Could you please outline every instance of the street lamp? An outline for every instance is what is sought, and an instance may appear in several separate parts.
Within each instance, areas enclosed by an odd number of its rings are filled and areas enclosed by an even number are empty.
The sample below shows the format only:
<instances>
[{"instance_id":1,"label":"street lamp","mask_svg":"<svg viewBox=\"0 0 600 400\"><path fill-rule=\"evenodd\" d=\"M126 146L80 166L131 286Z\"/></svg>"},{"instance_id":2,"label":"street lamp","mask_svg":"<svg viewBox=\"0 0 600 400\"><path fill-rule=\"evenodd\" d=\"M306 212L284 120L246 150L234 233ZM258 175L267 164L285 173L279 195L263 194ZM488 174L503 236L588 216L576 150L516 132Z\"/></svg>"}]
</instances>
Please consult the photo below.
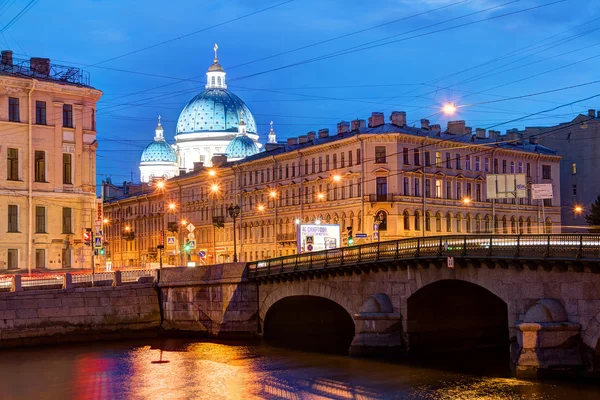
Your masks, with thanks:
<instances>
[{"instance_id":1,"label":"street lamp","mask_svg":"<svg viewBox=\"0 0 600 400\"><path fill-rule=\"evenodd\" d=\"M450 102L446 103L445 103L442 109L442 112L447 115L453 115L456 113L457 109L456 105L454 103Z\"/></svg>"},{"instance_id":2,"label":"street lamp","mask_svg":"<svg viewBox=\"0 0 600 400\"><path fill-rule=\"evenodd\" d=\"M339 183L340 182L342 178L341 175L337 174L335 174L332 176L332 180L337 183Z\"/></svg>"},{"instance_id":3,"label":"street lamp","mask_svg":"<svg viewBox=\"0 0 600 400\"><path fill-rule=\"evenodd\" d=\"M183 226L186 226L187 224L187 222L184 218L181 222L182 227Z\"/></svg>"},{"instance_id":4,"label":"street lamp","mask_svg":"<svg viewBox=\"0 0 600 400\"><path fill-rule=\"evenodd\" d=\"M216 170L212 169L211 168L208 172L208 175L212 177L215 177L217 173L216 174Z\"/></svg>"},{"instance_id":5,"label":"street lamp","mask_svg":"<svg viewBox=\"0 0 600 400\"><path fill-rule=\"evenodd\" d=\"M216 199L218 194L220 190L220 187L218 183L212 183L210 186L210 191L213 196L212 219L213 243L213 253L212 251L213 259L214 264L217 262L216 251L216 226L217 222L216 218ZM211 171L217 173L213 170L209 170L209 176Z\"/></svg>"},{"instance_id":6,"label":"street lamp","mask_svg":"<svg viewBox=\"0 0 600 400\"><path fill-rule=\"evenodd\" d=\"M109 223L109 219L105 218L104 217L103 222L104 224L108 224Z\"/></svg>"},{"instance_id":7,"label":"street lamp","mask_svg":"<svg viewBox=\"0 0 600 400\"><path fill-rule=\"evenodd\" d=\"M271 190L269 193L269 197L273 200L274 210L274 255L276 258L277 254L277 202L277 196L278 194L276 190Z\"/></svg>"},{"instance_id":8,"label":"street lamp","mask_svg":"<svg viewBox=\"0 0 600 400\"><path fill-rule=\"evenodd\" d=\"M169 203L169 210L174 211L176 207L176 204L174 203Z\"/></svg>"},{"instance_id":9,"label":"street lamp","mask_svg":"<svg viewBox=\"0 0 600 400\"><path fill-rule=\"evenodd\" d=\"M257 210L260 212L264 212L265 210L265 206L261 204L257 206Z\"/></svg>"},{"instance_id":10,"label":"street lamp","mask_svg":"<svg viewBox=\"0 0 600 400\"><path fill-rule=\"evenodd\" d=\"M579 215L580 214L583 212L583 207L578 205L573 208L574 213Z\"/></svg>"},{"instance_id":11,"label":"street lamp","mask_svg":"<svg viewBox=\"0 0 600 400\"><path fill-rule=\"evenodd\" d=\"M466 197L462 199L463 204L465 205L469 205L471 203L471 199L467 197Z\"/></svg>"},{"instance_id":12,"label":"street lamp","mask_svg":"<svg viewBox=\"0 0 600 400\"><path fill-rule=\"evenodd\" d=\"M317 199L320 200L324 200L325 198L325 194L323 193L318 193L317 195Z\"/></svg>"},{"instance_id":13,"label":"street lamp","mask_svg":"<svg viewBox=\"0 0 600 400\"><path fill-rule=\"evenodd\" d=\"M237 262L238 261L237 254L236 233L236 219L240 214L241 210L239 205L234 206L236 207L230 205L228 209L229 216L233 219L233 237L234 247L233 262Z\"/></svg>"}]
</instances>

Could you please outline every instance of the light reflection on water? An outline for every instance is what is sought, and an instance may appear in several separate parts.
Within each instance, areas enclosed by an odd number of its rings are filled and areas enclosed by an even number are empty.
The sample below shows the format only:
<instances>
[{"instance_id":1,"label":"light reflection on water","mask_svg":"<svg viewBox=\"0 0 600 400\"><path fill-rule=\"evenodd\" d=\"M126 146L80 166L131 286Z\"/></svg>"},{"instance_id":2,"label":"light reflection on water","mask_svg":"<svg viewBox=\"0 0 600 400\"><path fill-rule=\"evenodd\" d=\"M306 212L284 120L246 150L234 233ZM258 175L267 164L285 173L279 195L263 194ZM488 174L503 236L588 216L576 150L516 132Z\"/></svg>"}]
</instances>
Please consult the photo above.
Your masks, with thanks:
<instances>
[{"instance_id":1,"label":"light reflection on water","mask_svg":"<svg viewBox=\"0 0 600 400\"><path fill-rule=\"evenodd\" d=\"M375 400L387 399L445 400L450 399L532 399L571 399L582 400L599 398L600 386L562 382L539 382L493 377L482 377L382 361L298 352L252 343L237 343L193 342L170 339L152 339L143 341L99 342L86 344L7 350L0 351L0 376L3 383L0 398L8 400L19 399L301 399Z\"/></svg>"}]
</instances>

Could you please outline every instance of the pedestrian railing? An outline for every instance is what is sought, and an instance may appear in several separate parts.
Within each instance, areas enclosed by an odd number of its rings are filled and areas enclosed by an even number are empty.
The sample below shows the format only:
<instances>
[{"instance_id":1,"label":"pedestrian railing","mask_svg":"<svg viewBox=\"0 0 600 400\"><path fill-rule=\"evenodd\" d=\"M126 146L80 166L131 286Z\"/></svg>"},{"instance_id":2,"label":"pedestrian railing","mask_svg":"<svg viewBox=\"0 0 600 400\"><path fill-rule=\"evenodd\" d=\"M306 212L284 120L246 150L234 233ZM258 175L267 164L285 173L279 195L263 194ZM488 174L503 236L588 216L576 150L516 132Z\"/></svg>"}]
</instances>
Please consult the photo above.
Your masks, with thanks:
<instances>
[{"instance_id":1,"label":"pedestrian railing","mask_svg":"<svg viewBox=\"0 0 600 400\"><path fill-rule=\"evenodd\" d=\"M444 258L449 256L475 258L517 258L527 260L577 260L600 261L600 235L553 234L549 235L457 235L413 238L371 243L363 245L331 249L323 251L299 254L264 260L248 262L250 278L293 271L345 266L367 262L417 259L422 258Z\"/></svg>"}]
</instances>

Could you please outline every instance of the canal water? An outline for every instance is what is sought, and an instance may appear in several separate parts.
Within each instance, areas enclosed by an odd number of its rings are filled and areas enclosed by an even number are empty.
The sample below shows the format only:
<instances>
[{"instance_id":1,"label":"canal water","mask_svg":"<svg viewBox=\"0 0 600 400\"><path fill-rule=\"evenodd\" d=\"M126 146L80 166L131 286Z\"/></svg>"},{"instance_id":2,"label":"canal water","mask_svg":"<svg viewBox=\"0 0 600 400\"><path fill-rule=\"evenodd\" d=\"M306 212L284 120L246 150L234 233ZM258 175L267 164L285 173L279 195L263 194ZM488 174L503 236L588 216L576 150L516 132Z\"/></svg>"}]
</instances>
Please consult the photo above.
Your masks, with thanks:
<instances>
[{"instance_id":1,"label":"canal water","mask_svg":"<svg viewBox=\"0 0 600 400\"><path fill-rule=\"evenodd\" d=\"M360 400L383 399L553 399L600 400L600 385L569 381L525 381L507 377L501 370L487 367L485 375L452 370L452 363L446 363L442 369L434 364L426 366L391 360L353 358L333 355L325 355L277 348L256 342L203 342L175 339L147 339L132 341L104 342L4 350L0 351L0 400L25 399L298 399L341 399Z\"/></svg>"}]
</instances>

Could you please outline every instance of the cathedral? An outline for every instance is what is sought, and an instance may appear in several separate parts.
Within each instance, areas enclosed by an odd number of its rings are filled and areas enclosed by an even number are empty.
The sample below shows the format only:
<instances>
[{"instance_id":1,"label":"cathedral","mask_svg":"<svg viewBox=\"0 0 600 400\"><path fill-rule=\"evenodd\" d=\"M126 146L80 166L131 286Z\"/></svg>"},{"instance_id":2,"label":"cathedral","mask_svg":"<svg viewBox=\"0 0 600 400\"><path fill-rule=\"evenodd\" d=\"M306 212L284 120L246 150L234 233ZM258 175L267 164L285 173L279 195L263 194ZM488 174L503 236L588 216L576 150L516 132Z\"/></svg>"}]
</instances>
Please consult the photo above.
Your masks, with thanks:
<instances>
[{"instance_id":1,"label":"cathedral","mask_svg":"<svg viewBox=\"0 0 600 400\"><path fill-rule=\"evenodd\" d=\"M226 154L228 161L235 161L260 152L263 146L258 141L259 137L255 120L249 109L241 99L227 89L226 74L217 57L218 47L215 43L213 64L208 68L205 90L193 97L183 109L178 119L174 145L170 145L165 141L163 129L159 120L154 139L145 149L142 154L140 166L141 181L147 183L156 178L168 179L178 175L180 171L188 172L194 170L194 163L202 162L204 166L212 167L212 156ZM269 142L276 142L272 126L268 136Z\"/></svg>"}]
</instances>

